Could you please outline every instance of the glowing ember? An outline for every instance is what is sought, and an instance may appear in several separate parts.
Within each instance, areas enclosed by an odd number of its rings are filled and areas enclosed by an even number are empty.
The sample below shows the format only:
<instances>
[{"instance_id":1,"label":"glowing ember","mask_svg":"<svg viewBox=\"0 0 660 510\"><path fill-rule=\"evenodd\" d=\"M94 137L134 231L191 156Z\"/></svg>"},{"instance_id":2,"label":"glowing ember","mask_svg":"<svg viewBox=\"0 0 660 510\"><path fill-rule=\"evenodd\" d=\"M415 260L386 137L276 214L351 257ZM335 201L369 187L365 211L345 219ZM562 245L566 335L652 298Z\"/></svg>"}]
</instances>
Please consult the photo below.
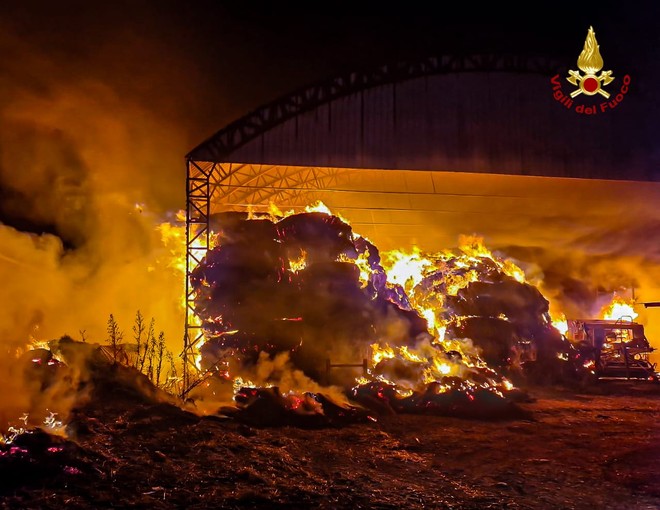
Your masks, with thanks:
<instances>
[{"instance_id":1,"label":"glowing ember","mask_svg":"<svg viewBox=\"0 0 660 510\"><path fill-rule=\"evenodd\" d=\"M10 445L20 435L30 432L29 423L29 414L23 414L19 419L23 424L19 426L9 426L6 434L0 433L0 444ZM65 434L65 426L63 422L57 418L57 413L51 412L44 418L40 428L47 430L49 434L64 436Z\"/></svg>"},{"instance_id":2,"label":"glowing ember","mask_svg":"<svg viewBox=\"0 0 660 510\"><path fill-rule=\"evenodd\" d=\"M306 252L303 250L298 258L289 259L289 270L296 273L306 268L307 262L306 258L307 256Z\"/></svg>"}]
</instances>

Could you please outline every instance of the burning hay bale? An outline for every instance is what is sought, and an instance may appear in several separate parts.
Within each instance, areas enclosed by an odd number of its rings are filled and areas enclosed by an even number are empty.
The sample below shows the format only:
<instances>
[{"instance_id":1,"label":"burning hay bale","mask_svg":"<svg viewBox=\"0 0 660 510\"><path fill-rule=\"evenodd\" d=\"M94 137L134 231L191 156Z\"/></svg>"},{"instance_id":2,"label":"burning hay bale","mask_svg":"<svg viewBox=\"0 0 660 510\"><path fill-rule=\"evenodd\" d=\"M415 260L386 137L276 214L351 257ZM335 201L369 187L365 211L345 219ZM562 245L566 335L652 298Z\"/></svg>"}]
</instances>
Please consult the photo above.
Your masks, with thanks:
<instances>
[{"instance_id":1,"label":"burning hay bale","mask_svg":"<svg viewBox=\"0 0 660 510\"><path fill-rule=\"evenodd\" d=\"M481 244L469 245L462 247L464 252L462 256L444 253L436 257L431 264L432 268L412 290L414 301L424 306L431 306L440 311L434 313L432 318L443 325L443 333L447 339L468 339L479 351L479 357L490 367L519 381L530 379L539 382L543 377L546 382L568 381L583 375L584 369L578 362L577 352L552 324L549 313L549 303L537 288L525 281L523 272L509 261L496 260Z\"/></svg>"},{"instance_id":2,"label":"burning hay bale","mask_svg":"<svg viewBox=\"0 0 660 510\"><path fill-rule=\"evenodd\" d=\"M333 216L319 213L310 213L291 216L275 223L268 220L246 220L238 224L232 221L223 236L224 242L209 253L204 262L195 269L191 279L197 296L196 309L209 338L202 350L208 357L219 358L223 350L247 363L254 362L261 351L271 354L288 351L296 366L315 379L321 379L320 369L328 356L341 358L354 348L365 350L387 332L382 329L389 326L388 317L400 323L405 329L404 335L411 338L426 331L426 323L417 313L401 308L386 297L366 288L360 278L360 269L354 262L358 252L350 226Z\"/></svg>"},{"instance_id":3,"label":"burning hay bale","mask_svg":"<svg viewBox=\"0 0 660 510\"><path fill-rule=\"evenodd\" d=\"M365 406L390 413L424 414L495 420L502 419L530 418L529 414L515 404L521 395L511 395L503 396L487 389L475 389L460 378L454 377L444 377L439 381L430 382L422 392L403 393L396 385L378 382L374 382L359 386L353 389L352 397L358 402Z\"/></svg>"},{"instance_id":4,"label":"burning hay bale","mask_svg":"<svg viewBox=\"0 0 660 510\"><path fill-rule=\"evenodd\" d=\"M509 373L531 366L530 361L534 361L536 366L545 365L547 375L562 380L558 375L565 361L577 354L571 345L548 321L548 302L535 287L505 276L495 281L473 281L455 295L446 297L450 317L448 330L450 334L456 337L470 338L481 350L482 357L488 365L499 370L505 370ZM577 364L573 370L579 370Z\"/></svg>"},{"instance_id":5,"label":"burning hay bale","mask_svg":"<svg viewBox=\"0 0 660 510\"><path fill-rule=\"evenodd\" d=\"M495 257L476 239L467 239L459 253L445 252L430 255L397 252L381 254L372 243L354 233L347 222L326 212L309 212L280 217L269 216L250 218L230 214L219 217L219 243L192 272L191 282L195 295L195 310L205 333L205 342L200 349L202 370L225 367L217 372L229 380L256 366L263 355L272 358L286 352L293 367L314 382L338 384L351 399L394 411L468 415L502 414L511 399L513 386L502 374L521 378L536 369L556 373L573 370L571 346L551 325L547 301L536 288L524 281L524 274L513 262ZM266 407L281 409L279 421L286 421L287 397L274 390L251 389L236 395L245 413ZM330 360L349 360L348 366L359 366L357 357L370 358L368 373L329 371ZM304 388L296 388L294 400L317 399ZM257 385L278 386L277 379L260 381Z\"/></svg>"}]
</instances>

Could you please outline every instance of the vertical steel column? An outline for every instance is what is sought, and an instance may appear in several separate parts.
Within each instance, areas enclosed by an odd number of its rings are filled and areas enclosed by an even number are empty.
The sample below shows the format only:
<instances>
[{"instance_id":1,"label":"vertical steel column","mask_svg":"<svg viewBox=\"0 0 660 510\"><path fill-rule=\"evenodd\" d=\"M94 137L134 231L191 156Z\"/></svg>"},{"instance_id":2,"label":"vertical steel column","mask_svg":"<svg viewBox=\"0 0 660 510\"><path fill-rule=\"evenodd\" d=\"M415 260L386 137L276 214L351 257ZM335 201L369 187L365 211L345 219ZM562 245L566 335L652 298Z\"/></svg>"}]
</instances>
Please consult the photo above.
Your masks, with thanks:
<instances>
[{"instance_id":1,"label":"vertical steel column","mask_svg":"<svg viewBox=\"0 0 660 510\"><path fill-rule=\"evenodd\" d=\"M183 382L182 395L186 394L194 383L191 379L191 370L196 374L198 370L194 360L195 353L194 348L203 337L203 331L195 313L195 294L191 286L190 278L193 270L202 261L210 247L210 228L209 224L210 206L210 177L215 168L215 164L211 165L206 171L194 161L188 159L187 164L186 236L186 267L185 300L186 310L185 319L184 347L182 352L183 364Z\"/></svg>"}]
</instances>

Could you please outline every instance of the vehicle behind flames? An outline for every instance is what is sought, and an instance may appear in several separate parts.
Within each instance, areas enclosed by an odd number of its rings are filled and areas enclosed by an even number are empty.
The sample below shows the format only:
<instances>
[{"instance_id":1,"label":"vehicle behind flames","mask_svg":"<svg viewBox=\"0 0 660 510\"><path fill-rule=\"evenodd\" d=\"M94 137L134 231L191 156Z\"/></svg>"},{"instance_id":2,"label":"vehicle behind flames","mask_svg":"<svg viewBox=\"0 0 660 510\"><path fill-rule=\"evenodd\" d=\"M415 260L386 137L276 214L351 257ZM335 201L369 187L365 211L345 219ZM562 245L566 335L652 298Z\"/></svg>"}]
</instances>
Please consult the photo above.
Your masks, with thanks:
<instances>
[{"instance_id":1,"label":"vehicle behind flames","mask_svg":"<svg viewBox=\"0 0 660 510\"><path fill-rule=\"evenodd\" d=\"M656 365L649 362L649 354L654 351L645 335L643 325L623 318L616 320L569 320L566 336L579 351L585 362L585 366L591 368L597 379L639 379L655 381L659 381L659 375L656 371Z\"/></svg>"}]
</instances>

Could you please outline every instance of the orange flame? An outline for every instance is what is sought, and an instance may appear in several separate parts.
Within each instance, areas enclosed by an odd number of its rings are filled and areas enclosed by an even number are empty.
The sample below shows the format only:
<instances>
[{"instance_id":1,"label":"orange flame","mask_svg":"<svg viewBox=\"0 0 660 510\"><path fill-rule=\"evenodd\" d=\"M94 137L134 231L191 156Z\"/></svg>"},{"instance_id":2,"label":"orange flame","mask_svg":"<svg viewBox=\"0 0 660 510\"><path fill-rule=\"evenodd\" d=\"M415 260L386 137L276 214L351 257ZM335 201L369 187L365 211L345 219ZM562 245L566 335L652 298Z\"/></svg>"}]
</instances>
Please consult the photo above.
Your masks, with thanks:
<instances>
[{"instance_id":1,"label":"orange flame","mask_svg":"<svg viewBox=\"0 0 660 510\"><path fill-rule=\"evenodd\" d=\"M568 326L568 322L564 313L560 314L558 318L552 320L552 323L553 327L563 335L565 335L568 331L569 327Z\"/></svg>"},{"instance_id":2,"label":"orange flame","mask_svg":"<svg viewBox=\"0 0 660 510\"><path fill-rule=\"evenodd\" d=\"M297 258L289 260L289 270L295 273L305 269L307 265L307 253L303 250L301 250L300 256Z\"/></svg>"},{"instance_id":3,"label":"orange flame","mask_svg":"<svg viewBox=\"0 0 660 510\"><path fill-rule=\"evenodd\" d=\"M426 254L416 247L409 251L396 250L381 253L381 263L386 274L388 285L402 285L411 300L412 307L427 321L429 333L432 338L414 347L391 347L384 341L372 346L372 368L386 358L398 358L410 363L419 364L423 373L422 382L426 383L438 380L445 376L454 376L469 379L469 370L487 368L478 351L469 340L444 338L448 324L443 312L443 295L438 293L422 302L416 302L414 288L429 274L451 266L454 270L447 273L445 294L454 295L480 278L478 266L486 261L518 282L526 282L525 272L512 260L496 256L486 247L482 238L477 236L460 236L458 250ZM169 250L171 259L168 265L180 273L185 282L186 254L185 212L181 211L178 224L164 223L158 226L164 246ZM369 253L365 252L353 259L344 254L338 260L355 264L360 269L360 281L365 287L374 273L369 263ZM272 203L267 213L260 213L275 221L296 214L294 210L283 212ZM299 257L293 257L289 262L289 269L293 272L304 270L307 264L306 253L301 252ZM334 213L321 201L305 208L305 212L334 214L347 223L346 219ZM502 387L510 389L510 383L493 372L493 379L485 384L491 388ZM198 351L204 340L196 348L195 364L201 369L201 356ZM455 359L448 358L446 353L452 351L460 355ZM239 378L234 380L236 385L250 383ZM185 295L182 290L181 304L186 307ZM260 217L257 212L249 217ZM378 375L378 379L385 380L383 375ZM404 384L402 391L407 391Z\"/></svg>"},{"instance_id":4,"label":"orange flame","mask_svg":"<svg viewBox=\"0 0 660 510\"><path fill-rule=\"evenodd\" d=\"M433 265L431 261L422 255L418 247L414 247L412 253L408 253L397 250L383 253L382 258L382 264L387 274L388 282L400 285L410 292L424 277L424 270Z\"/></svg>"},{"instance_id":5,"label":"orange flame","mask_svg":"<svg viewBox=\"0 0 660 510\"><path fill-rule=\"evenodd\" d=\"M632 301L628 301L616 295L613 298L612 302L605 306L601 311L602 318L606 320L634 320L638 315L633 308L634 303Z\"/></svg>"}]
</instances>

